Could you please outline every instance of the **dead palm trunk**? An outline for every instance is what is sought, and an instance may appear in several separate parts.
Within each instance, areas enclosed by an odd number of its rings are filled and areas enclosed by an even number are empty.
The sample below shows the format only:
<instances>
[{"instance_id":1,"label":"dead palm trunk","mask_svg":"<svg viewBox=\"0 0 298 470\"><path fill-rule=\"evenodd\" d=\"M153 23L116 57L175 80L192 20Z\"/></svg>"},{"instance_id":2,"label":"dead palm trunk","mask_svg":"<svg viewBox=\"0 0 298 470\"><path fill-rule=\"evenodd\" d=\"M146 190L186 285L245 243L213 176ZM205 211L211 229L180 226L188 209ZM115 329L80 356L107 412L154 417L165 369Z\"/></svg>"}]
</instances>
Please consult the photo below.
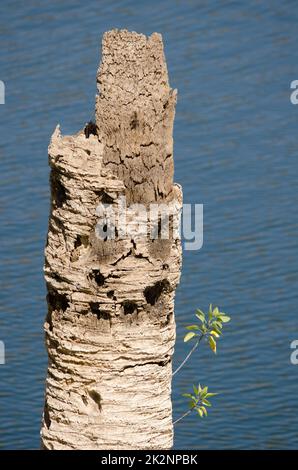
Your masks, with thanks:
<instances>
[{"instance_id":1,"label":"dead palm trunk","mask_svg":"<svg viewBox=\"0 0 298 470\"><path fill-rule=\"evenodd\" d=\"M176 94L169 86L161 36L155 33L149 38L139 34L116 30L104 34L102 60L98 75L99 94L96 103L96 125L88 124L83 131L74 136L62 136L58 127L54 132L49 149L52 201L46 250L45 273L48 292L48 315L45 323L46 341L49 359L45 404L41 435L44 449L168 449L173 444L171 393L172 357L175 339L174 296L180 274L181 256L180 242L170 229L170 238L153 240L148 236L121 236L116 225L116 239L102 239L97 236L98 216L96 209L100 203L119 212L119 196L125 196L128 204L143 203L148 210L150 203L163 203L172 208L171 226L181 207L181 192L179 186L173 184L173 151L172 134ZM147 231L152 230L152 221L148 220Z\"/></svg>"}]
</instances>

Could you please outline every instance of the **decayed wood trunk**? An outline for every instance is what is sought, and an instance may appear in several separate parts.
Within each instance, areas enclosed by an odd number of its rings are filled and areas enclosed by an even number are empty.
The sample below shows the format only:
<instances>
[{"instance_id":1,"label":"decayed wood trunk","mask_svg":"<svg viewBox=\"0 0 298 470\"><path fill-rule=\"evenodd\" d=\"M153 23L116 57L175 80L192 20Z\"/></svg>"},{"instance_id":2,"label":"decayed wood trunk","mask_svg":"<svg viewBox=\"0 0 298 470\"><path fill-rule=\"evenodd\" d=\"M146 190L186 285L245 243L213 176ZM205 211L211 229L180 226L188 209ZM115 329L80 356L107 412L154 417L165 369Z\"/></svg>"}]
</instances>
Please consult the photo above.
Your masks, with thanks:
<instances>
[{"instance_id":1,"label":"decayed wood trunk","mask_svg":"<svg viewBox=\"0 0 298 470\"><path fill-rule=\"evenodd\" d=\"M125 196L128 204L142 203L148 208L150 203L164 203L171 207L174 217L179 213L182 202L181 188L173 183L173 148L172 135L176 93L169 86L161 36L155 33L148 38L140 34L114 30L105 34L103 39L102 62L97 76L99 94L96 101L96 125L89 124L75 136L62 136L58 126L53 134L49 148L52 199L46 250L45 275L48 292L48 313L45 324L46 342L49 360L44 413L41 435L43 447L49 449L171 449L173 437L171 395L172 357L175 339L174 302L175 289L179 281L181 260L180 240L170 231L170 238L153 240L148 236L122 237L116 232L116 239L101 239L95 234L98 223L97 207L101 202L117 211L119 196ZM148 234L152 227L152 221L148 221Z\"/></svg>"}]
</instances>

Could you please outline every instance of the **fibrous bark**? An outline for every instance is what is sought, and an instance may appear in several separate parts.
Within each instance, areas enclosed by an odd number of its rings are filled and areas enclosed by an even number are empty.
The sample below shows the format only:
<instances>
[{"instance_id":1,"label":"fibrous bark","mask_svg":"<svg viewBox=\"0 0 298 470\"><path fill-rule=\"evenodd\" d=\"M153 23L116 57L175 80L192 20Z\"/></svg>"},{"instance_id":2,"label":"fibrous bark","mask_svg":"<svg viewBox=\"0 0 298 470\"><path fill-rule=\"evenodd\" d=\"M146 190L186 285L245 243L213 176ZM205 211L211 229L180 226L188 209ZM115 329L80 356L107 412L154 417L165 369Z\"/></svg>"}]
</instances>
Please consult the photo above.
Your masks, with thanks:
<instances>
[{"instance_id":1,"label":"fibrous bark","mask_svg":"<svg viewBox=\"0 0 298 470\"><path fill-rule=\"evenodd\" d=\"M120 236L116 226L116 239L100 239L97 235L98 218L97 207L101 202L117 212L119 197L125 195L128 206L141 202L148 208L151 203L162 203L170 207L174 217L179 213L182 202L181 188L173 183L173 149L172 134L176 93L169 86L161 36L155 33L148 38L140 34L114 30L104 35L101 65L97 76L99 93L96 100L96 124L90 123L75 136L62 136L58 126L53 134L49 148L52 199L46 250L45 275L48 292L48 313L45 324L46 342L49 360L44 413L41 435L44 449L166 449L172 446L172 419L171 396L172 357L175 340L174 295L180 274L181 256L180 242L171 229L169 239L152 239L148 236ZM152 228L152 221L148 220L148 234Z\"/></svg>"}]
</instances>

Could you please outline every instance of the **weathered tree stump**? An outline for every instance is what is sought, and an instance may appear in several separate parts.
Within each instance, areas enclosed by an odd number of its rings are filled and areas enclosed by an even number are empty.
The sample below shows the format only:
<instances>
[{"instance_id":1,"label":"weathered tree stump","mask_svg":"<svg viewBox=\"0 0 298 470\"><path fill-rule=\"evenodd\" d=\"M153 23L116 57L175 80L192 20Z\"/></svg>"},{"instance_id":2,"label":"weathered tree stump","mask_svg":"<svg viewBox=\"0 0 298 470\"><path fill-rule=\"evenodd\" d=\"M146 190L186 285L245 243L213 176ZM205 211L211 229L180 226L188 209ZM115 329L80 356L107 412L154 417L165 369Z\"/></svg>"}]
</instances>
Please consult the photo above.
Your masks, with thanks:
<instances>
[{"instance_id":1,"label":"weathered tree stump","mask_svg":"<svg viewBox=\"0 0 298 470\"><path fill-rule=\"evenodd\" d=\"M173 444L171 393L172 357L175 339L174 296L180 274L181 256L180 240L173 232L173 221L181 209L182 199L180 186L173 184L173 147L172 134L176 94L169 86L161 36L155 33L148 38L140 34L114 30L105 34L103 40L102 62L98 74L99 94L96 101L96 125L91 123L75 136L62 136L58 126L53 134L49 148L52 196L45 264L45 275L48 292L48 313L45 324L46 342L49 360L44 413L41 435L44 449L169 449ZM152 239L148 236L120 236L116 226L114 239L97 237L98 217L97 207L100 203L119 212L118 203L120 196L125 196L129 207L136 203L143 203L148 210L150 203L162 203L172 208L169 239ZM147 235L152 229L152 220L147 220Z\"/></svg>"}]
</instances>

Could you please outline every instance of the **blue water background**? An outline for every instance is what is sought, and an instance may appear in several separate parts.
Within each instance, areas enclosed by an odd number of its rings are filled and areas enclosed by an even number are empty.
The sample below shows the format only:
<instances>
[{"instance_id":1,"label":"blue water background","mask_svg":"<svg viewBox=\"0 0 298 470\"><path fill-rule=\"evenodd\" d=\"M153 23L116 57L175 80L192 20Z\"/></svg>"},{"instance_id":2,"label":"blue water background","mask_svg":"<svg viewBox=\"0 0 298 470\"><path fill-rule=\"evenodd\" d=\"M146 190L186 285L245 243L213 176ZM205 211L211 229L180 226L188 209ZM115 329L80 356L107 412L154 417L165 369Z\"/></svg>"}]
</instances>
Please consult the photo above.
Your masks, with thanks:
<instances>
[{"instance_id":1,"label":"blue water background","mask_svg":"<svg viewBox=\"0 0 298 470\"><path fill-rule=\"evenodd\" d=\"M0 78L6 84L6 104L0 106L0 150L1 172L0 197L0 309L0 338L6 345L6 366L0 366L0 449L39 448L39 432L47 358L43 342L42 326L46 310L45 291L42 268L49 207L47 148L50 136L57 123L61 124L63 133L75 133L93 116L96 71L100 58L100 43L103 32L115 27L146 33L160 32L163 36L171 86L179 89L175 128L175 180L183 186L185 203L204 203L204 246L199 252L184 252L183 272L176 299L177 341L175 364L180 362L189 349L182 341L184 325L190 323L196 307L206 308L210 302L219 305L233 317L216 357L206 348L202 348L177 377L173 385L174 414L177 418L185 409L184 399L179 395L189 389L193 381L209 385L211 390L220 392L207 419L199 420L194 414L176 427L174 448L205 449L292 449L298 447L298 367L290 364L290 342L298 337L297 299L298 225L297 209L298 153L298 107L290 103L290 81L298 79L297 38L298 9L295 1L142 1L78 1L0 0Z\"/></svg>"}]
</instances>

